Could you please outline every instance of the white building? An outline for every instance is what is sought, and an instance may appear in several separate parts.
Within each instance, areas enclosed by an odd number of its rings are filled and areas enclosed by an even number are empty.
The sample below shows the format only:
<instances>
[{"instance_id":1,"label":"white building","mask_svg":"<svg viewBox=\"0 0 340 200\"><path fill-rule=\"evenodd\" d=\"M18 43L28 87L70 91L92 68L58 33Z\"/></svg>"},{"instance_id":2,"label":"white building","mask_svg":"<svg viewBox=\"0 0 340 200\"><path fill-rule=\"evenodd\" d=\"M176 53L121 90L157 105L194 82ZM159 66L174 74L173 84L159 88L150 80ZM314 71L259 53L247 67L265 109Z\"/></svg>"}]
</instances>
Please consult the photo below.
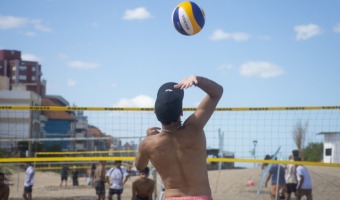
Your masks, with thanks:
<instances>
[{"instance_id":1,"label":"white building","mask_svg":"<svg viewBox=\"0 0 340 200\"><path fill-rule=\"evenodd\" d=\"M84 115L84 111L76 111L75 114L76 120L77 120L75 124L75 130L74 137L77 138L86 138L87 136L88 123L88 119L87 116ZM72 143L72 147L71 150L76 151L85 151L87 146L87 141L85 140L81 140L79 141L75 141Z\"/></svg>"},{"instance_id":2,"label":"white building","mask_svg":"<svg viewBox=\"0 0 340 200\"><path fill-rule=\"evenodd\" d=\"M340 163L340 132L322 132L318 134L324 135L324 139L323 161L325 163Z\"/></svg>"},{"instance_id":3,"label":"white building","mask_svg":"<svg viewBox=\"0 0 340 200\"><path fill-rule=\"evenodd\" d=\"M0 109L0 148L10 148L16 146L16 143L21 139L25 140L32 138L41 138L43 133L41 129L40 118L40 111L22 110ZM0 106L41 106L41 97L34 92L29 91L25 91L25 88L18 87L11 88L14 90L0 90Z\"/></svg>"}]
</instances>

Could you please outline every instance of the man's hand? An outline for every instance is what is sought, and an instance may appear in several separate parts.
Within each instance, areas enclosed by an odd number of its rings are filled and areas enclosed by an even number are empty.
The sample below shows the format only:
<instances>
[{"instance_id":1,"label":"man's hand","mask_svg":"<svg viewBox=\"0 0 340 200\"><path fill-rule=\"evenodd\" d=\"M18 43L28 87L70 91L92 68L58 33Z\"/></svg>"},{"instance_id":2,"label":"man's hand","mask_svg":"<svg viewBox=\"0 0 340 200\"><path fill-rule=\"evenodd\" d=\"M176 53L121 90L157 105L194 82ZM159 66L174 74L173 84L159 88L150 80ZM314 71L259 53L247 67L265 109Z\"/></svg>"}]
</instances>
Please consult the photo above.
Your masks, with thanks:
<instances>
[{"instance_id":1,"label":"man's hand","mask_svg":"<svg viewBox=\"0 0 340 200\"><path fill-rule=\"evenodd\" d=\"M197 76L193 75L191 76L190 76L183 80L179 83L174 86L176 88L182 89L186 89L193 86L194 85L196 85L198 83L197 78Z\"/></svg>"},{"instance_id":2,"label":"man's hand","mask_svg":"<svg viewBox=\"0 0 340 200\"><path fill-rule=\"evenodd\" d=\"M301 196L301 188L297 188L296 193L297 196Z\"/></svg>"},{"instance_id":3,"label":"man's hand","mask_svg":"<svg viewBox=\"0 0 340 200\"><path fill-rule=\"evenodd\" d=\"M157 127L151 127L147 129L146 132L147 136L155 135L159 133L160 133L161 128Z\"/></svg>"}]
</instances>

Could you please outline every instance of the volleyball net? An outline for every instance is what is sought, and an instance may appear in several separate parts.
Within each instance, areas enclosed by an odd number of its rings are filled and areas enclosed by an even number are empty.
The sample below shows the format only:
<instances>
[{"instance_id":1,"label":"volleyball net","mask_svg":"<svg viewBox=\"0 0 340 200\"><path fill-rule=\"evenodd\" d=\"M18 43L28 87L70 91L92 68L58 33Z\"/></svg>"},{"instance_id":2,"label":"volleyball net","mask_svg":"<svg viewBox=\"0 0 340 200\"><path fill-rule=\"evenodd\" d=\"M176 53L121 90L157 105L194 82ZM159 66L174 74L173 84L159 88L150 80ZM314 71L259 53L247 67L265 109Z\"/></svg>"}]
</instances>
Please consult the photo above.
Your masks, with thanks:
<instances>
[{"instance_id":1,"label":"volleyball net","mask_svg":"<svg viewBox=\"0 0 340 200\"><path fill-rule=\"evenodd\" d=\"M32 106L0 106L0 148L1 152L0 165L30 161L39 164L59 165L63 163L76 164L105 160L109 162L116 160L121 160L132 166L140 141L144 139L147 127L161 126L155 116L153 108L84 107ZM340 106L312 106L310 107L261 107L239 108L217 108L215 112L204 129L207 143L207 161L209 169L244 167L252 167L257 166L264 162L288 164L288 156L292 154L294 150L299 150L308 161L303 162L306 165L331 166L340 167ZM278 160L264 161L265 154L272 155L280 146L280 151L276 154ZM183 108L183 121L194 112L195 108Z\"/></svg>"}]
</instances>

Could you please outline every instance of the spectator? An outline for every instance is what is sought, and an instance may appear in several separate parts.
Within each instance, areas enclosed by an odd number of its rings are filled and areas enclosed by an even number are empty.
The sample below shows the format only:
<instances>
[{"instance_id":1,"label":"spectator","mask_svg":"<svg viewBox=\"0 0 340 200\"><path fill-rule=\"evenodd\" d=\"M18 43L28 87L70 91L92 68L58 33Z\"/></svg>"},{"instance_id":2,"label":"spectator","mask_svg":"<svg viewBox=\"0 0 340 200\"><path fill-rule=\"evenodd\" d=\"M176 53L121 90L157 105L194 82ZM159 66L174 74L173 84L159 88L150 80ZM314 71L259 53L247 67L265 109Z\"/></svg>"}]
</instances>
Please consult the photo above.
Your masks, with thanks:
<instances>
[{"instance_id":1,"label":"spectator","mask_svg":"<svg viewBox=\"0 0 340 200\"><path fill-rule=\"evenodd\" d=\"M106 176L105 178L106 172L105 165L105 161L100 161L98 166L95 171L95 187L96 193L98 196L98 200L105 200L105 188Z\"/></svg>"},{"instance_id":2,"label":"spectator","mask_svg":"<svg viewBox=\"0 0 340 200\"><path fill-rule=\"evenodd\" d=\"M77 166L73 166L71 173L72 175L73 186L78 186L79 185L78 180L78 173L79 173L76 167Z\"/></svg>"},{"instance_id":3,"label":"spectator","mask_svg":"<svg viewBox=\"0 0 340 200\"><path fill-rule=\"evenodd\" d=\"M299 200L304 196L306 196L307 200L312 200L312 184L310 175L308 169L302 165L298 164L296 168L296 174L298 183L297 184L297 199ZM296 161L301 161L301 158L297 156Z\"/></svg>"},{"instance_id":4,"label":"spectator","mask_svg":"<svg viewBox=\"0 0 340 200\"><path fill-rule=\"evenodd\" d=\"M107 179L108 182L110 186L108 200L112 200L112 196L116 194L118 200L121 200L121 195L123 192L124 184L127 182L129 175L125 168L121 166L122 161L115 161L114 163L114 167L113 167L109 170L108 171L106 175ZM125 176L125 180L124 178Z\"/></svg>"},{"instance_id":5,"label":"spectator","mask_svg":"<svg viewBox=\"0 0 340 200\"><path fill-rule=\"evenodd\" d=\"M26 162L28 163L25 163L26 172L25 174L24 191L23 196L24 200L32 200L32 190L34 183L35 172L33 167L30 162Z\"/></svg>"},{"instance_id":6,"label":"spectator","mask_svg":"<svg viewBox=\"0 0 340 200\"><path fill-rule=\"evenodd\" d=\"M151 200L153 199L152 196L154 190L154 186L155 182L151 179L148 178L149 174L149 169L147 166L144 170L140 171L139 176L139 178L135 180L132 184L132 200Z\"/></svg>"},{"instance_id":7,"label":"spectator","mask_svg":"<svg viewBox=\"0 0 340 200\"><path fill-rule=\"evenodd\" d=\"M69 168L65 163L62 167L61 171L60 172L61 176L61 180L60 187L61 188L63 184L64 181L65 183L65 187L67 187L68 176L69 170Z\"/></svg>"},{"instance_id":8,"label":"spectator","mask_svg":"<svg viewBox=\"0 0 340 200\"><path fill-rule=\"evenodd\" d=\"M284 167L278 164L274 164L270 167L265 183L265 187L267 187L269 181L271 178L271 187L270 191L271 199L273 200L277 198L275 197L280 197L280 199L284 199L285 198L286 188L285 175L285 171ZM266 155L265 160L269 160L269 159ZM282 191L282 194L280 195L279 192ZM268 164L263 164L267 167Z\"/></svg>"},{"instance_id":9,"label":"spectator","mask_svg":"<svg viewBox=\"0 0 340 200\"><path fill-rule=\"evenodd\" d=\"M94 179L96 167L97 166L93 163L87 171L87 185L94 186Z\"/></svg>"},{"instance_id":10,"label":"spectator","mask_svg":"<svg viewBox=\"0 0 340 200\"><path fill-rule=\"evenodd\" d=\"M295 198L297 197L296 193L297 183L296 170L296 166L293 164L287 164L285 168L285 176L287 188L287 195L286 200L290 200L291 196L291 193L294 193ZM294 155L290 155L289 157L289 161L294 161L293 156Z\"/></svg>"}]
</instances>

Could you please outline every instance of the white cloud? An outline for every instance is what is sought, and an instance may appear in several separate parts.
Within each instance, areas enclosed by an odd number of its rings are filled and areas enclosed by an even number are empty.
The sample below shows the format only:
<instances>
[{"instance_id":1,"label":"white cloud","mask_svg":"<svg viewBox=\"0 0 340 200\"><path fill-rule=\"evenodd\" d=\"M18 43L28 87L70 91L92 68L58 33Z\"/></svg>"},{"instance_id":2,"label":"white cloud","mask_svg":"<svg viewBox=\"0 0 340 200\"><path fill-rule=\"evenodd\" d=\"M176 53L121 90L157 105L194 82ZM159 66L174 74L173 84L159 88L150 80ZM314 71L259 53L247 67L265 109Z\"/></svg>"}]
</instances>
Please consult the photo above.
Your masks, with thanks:
<instances>
[{"instance_id":1,"label":"white cloud","mask_svg":"<svg viewBox=\"0 0 340 200\"><path fill-rule=\"evenodd\" d=\"M113 105L115 107L154 107L154 102L156 101L152 98L148 96L144 95L140 95L130 99L126 99L124 98L119 100L117 104Z\"/></svg>"},{"instance_id":2,"label":"white cloud","mask_svg":"<svg viewBox=\"0 0 340 200\"><path fill-rule=\"evenodd\" d=\"M22 59L22 60L26 61L30 61L41 62L42 60L41 58L33 54L23 54L21 55Z\"/></svg>"},{"instance_id":3,"label":"white cloud","mask_svg":"<svg viewBox=\"0 0 340 200\"><path fill-rule=\"evenodd\" d=\"M337 24L333 27L333 31L337 33L340 33L340 23L338 24Z\"/></svg>"},{"instance_id":4,"label":"white cloud","mask_svg":"<svg viewBox=\"0 0 340 200\"><path fill-rule=\"evenodd\" d=\"M35 24L34 26L35 30L37 30L43 32L51 32L52 31L49 27L45 26L44 26L39 23L40 24Z\"/></svg>"},{"instance_id":5,"label":"white cloud","mask_svg":"<svg viewBox=\"0 0 340 200\"><path fill-rule=\"evenodd\" d=\"M222 31L224 30L216 29L209 37L209 39L213 41L228 40L241 41L245 41L250 39L250 34L242 32L229 33Z\"/></svg>"},{"instance_id":6,"label":"white cloud","mask_svg":"<svg viewBox=\"0 0 340 200\"><path fill-rule=\"evenodd\" d=\"M100 64L96 63L87 62L81 61L77 60L79 61L71 61L67 63L68 66L72 68L81 69L90 69L99 68L100 66Z\"/></svg>"},{"instance_id":7,"label":"white cloud","mask_svg":"<svg viewBox=\"0 0 340 200\"><path fill-rule=\"evenodd\" d=\"M132 10L126 10L123 17L121 18L124 20L143 20L148 19L152 17L150 13L148 12L146 8L142 7L137 7L139 8L136 8Z\"/></svg>"},{"instance_id":8,"label":"white cloud","mask_svg":"<svg viewBox=\"0 0 340 200\"><path fill-rule=\"evenodd\" d=\"M221 65L217 67L217 71L222 72L226 72L230 70L233 66L230 64L223 64L225 65Z\"/></svg>"},{"instance_id":9,"label":"white cloud","mask_svg":"<svg viewBox=\"0 0 340 200\"><path fill-rule=\"evenodd\" d=\"M259 39L267 41L271 41L272 39L272 37L267 35L263 35L259 36Z\"/></svg>"},{"instance_id":10,"label":"white cloud","mask_svg":"<svg viewBox=\"0 0 340 200\"><path fill-rule=\"evenodd\" d=\"M32 19L19 17L11 16L0 16L0 29L6 30L9 29L19 28L27 26L31 26L34 30L44 32L50 32L52 31L49 27L42 25L42 20L40 19Z\"/></svg>"},{"instance_id":11,"label":"white cloud","mask_svg":"<svg viewBox=\"0 0 340 200\"><path fill-rule=\"evenodd\" d=\"M75 80L69 79L67 81L67 86L71 87L75 87L77 84L77 82Z\"/></svg>"},{"instance_id":12,"label":"white cloud","mask_svg":"<svg viewBox=\"0 0 340 200\"><path fill-rule=\"evenodd\" d=\"M260 61L250 61L241 65L240 70L241 71L239 71L241 75L249 77L253 77L268 78L278 76L283 74L284 73L282 69L274 64L266 62Z\"/></svg>"},{"instance_id":13,"label":"white cloud","mask_svg":"<svg viewBox=\"0 0 340 200\"><path fill-rule=\"evenodd\" d=\"M31 31L28 31L23 34L30 37L36 36L36 33Z\"/></svg>"},{"instance_id":14,"label":"white cloud","mask_svg":"<svg viewBox=\"0 0 340 200\"><path fill-rule=\"evenodd\" d=\"M27 24L30 21L26 18L23 18L11 16L0 16L0 29L6 30L7 29L11 29L21 27Z\"/></svg>"},{"instance_id":15,"label":"white cloud","mask_svg":"<svg viewBox=\"0 0 340 200\"><path fill-rule=\"evenodd\" d=\"M294 27L295 32L297 33L296 36L296 40L307 40L313 37L321 34L321 29L318 25L312 24L308 24L306 25L298 25Z\"/></svg>"}]
</instances>

